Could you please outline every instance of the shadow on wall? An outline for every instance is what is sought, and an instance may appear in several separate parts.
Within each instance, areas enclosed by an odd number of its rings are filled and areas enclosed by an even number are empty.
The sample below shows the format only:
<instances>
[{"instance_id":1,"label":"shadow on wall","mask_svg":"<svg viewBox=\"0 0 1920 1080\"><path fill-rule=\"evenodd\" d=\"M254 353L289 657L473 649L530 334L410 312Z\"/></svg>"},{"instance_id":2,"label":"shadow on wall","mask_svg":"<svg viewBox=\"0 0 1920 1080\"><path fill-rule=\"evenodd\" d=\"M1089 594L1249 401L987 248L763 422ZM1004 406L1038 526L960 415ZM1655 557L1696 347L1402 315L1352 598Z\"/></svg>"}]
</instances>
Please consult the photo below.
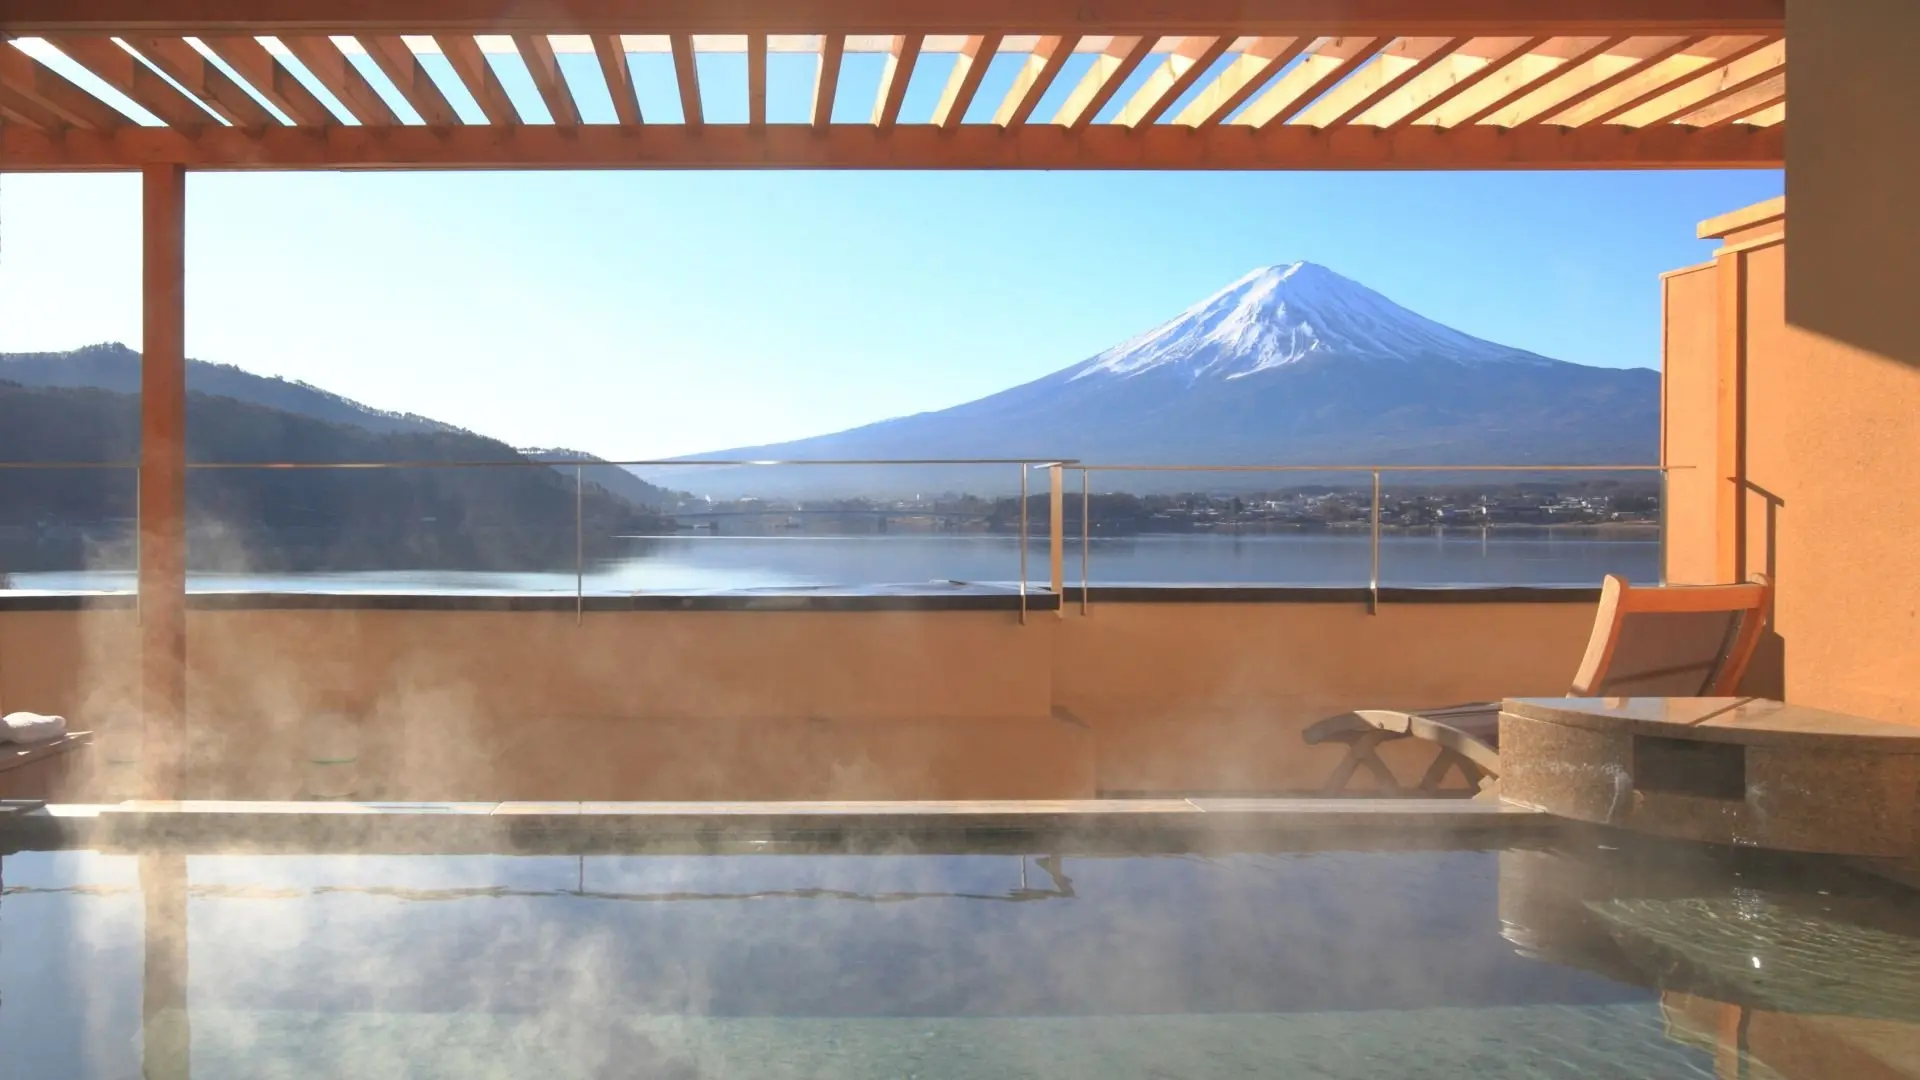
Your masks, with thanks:
<instances>
[{"instance_id":1,"label":"shadow on wall","mask_svg":"<svg viewBox=\"0 0 1920 1080\"><path fill-rule=\"evenodd\" d=\"M1757 646L1741 685L1741 692L1748 695L1786 701L1786 640L1780 635L1773 613L1769 611L1767 628ZM1754 559L1750 547L1748 555L1750 571L1757 560L1777 596L1780 585L1777 553L1781 510L1786 505L1783 499L1758 485L1748 482L1744 485L1749 494L1763 502L1763 549L1759 560Z\"/></svg>"},{"instance_id":2,"label":"shadow on wall","mask_svg":"<svg viewBox=\"0 0 1920 1080\"><path fill-rule=\"evenodd\" d=\"M1793 132L1789 144L1787 186L1795 227L1788 261L1787 316L1789 324L1913 368L1920 368L1920 324L1912 316L1912 287L1920 278L1920 197L1912 179L1920 173L1920 144L1911 102L1920 101L1920 65L1913 64L1908 43L1920 37L1920 7L1909 0L1850 0L1843 4L1793 0L1788 15L1793 64Z\"/></svg>"}]
</instances>

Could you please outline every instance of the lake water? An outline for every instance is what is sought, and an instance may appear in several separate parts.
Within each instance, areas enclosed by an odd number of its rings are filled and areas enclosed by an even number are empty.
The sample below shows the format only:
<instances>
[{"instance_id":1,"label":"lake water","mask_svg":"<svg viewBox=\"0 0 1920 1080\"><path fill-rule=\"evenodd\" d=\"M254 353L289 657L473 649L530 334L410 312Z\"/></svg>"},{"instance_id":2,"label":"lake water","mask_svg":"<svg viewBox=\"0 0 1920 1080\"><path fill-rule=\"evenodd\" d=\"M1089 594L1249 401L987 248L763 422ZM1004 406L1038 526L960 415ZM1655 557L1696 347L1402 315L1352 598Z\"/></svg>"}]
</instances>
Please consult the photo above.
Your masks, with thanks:
<instances>
[{"instance_id":1,"label":"lake water","mask_svg":"<svg viewBox=\"0 0 1920 1080\"><path fill-rule=\"evenodd\" d=\"M1010 536L895 534L854 536L666 537L633 540L634 555L588 567L583 588L592 595L916 584L937 581L1012 583L1021 580L1020 543ZM1095 539L1086 557L1087 577L1095 585L1136 584L1354 586L1370 581L1370 546L1365 533L1348 534L1166 535ZM1569 538L1544 530L1521 532L1453 530L1429 535L1386 535L1381 540L1381 584L1391 586L1550 585L1595 586L1609 573L1647 584L1659 579L1660 543L1656 538ZM198 591L318 591L477 594L574 593L573 572L483 572L397 569L325 574L197 574L189 586ZM11 587L22 590L119 590L133 587L130 569L11 574ZM1027 544L1027 581L1043 586L1048 577L1048 544L1040 537ZM1067 543L1066 574L1069 585L1082 580L1082 551L1077 537Z\"/></svg>"}]
</instances>

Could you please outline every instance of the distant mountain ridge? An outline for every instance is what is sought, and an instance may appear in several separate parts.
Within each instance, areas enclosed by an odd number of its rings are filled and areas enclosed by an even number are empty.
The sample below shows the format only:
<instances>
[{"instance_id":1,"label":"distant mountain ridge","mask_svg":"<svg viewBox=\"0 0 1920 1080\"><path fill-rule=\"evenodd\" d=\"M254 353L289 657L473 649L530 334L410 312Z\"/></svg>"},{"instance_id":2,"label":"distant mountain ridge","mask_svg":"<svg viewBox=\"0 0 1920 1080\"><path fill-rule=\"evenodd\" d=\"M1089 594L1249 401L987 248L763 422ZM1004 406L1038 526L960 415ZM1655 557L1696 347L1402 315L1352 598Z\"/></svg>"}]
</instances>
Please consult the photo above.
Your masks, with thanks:
<instances>
[{"instance_id":1,"label":"distant mountain ridge","mask_svg":"<svg viewBox=\"0 0 1920 1080\"><path fill-rule=\"evenodd\" d=\"M350 425L378 433L398 433L465 430L418 414L380 410L304 382L254 374L235 366L188 359L187 364L187 390L279 409L325 422ZM140 392L140 354L120 343L102 343L62 352L0 354L0 379L27 386L50 388L94 388L129 394Z\"/></svg>"},{"instance_id":2,"label":"distant mountain ridge","mask_svg":"<svg viewBox=\"0 0 1920 1080\"><path fill-rule=\"evenodd\" d=\"M235 366L188 359L187 366L188 391L278 410L324 423L349 426L377 434L392 435L444 433L483 438L463 428L414 413L381 410L304 382L254 374ZM62 352L0 354L0 381L44 389L96 389L125 394L139 393L141 354L119 343L104 343ZM602 459L575 450L540 450L522 452L532 460L589 464L585 479L638 506L655 507L671 505L675 495L614 466L592 467ZM559 471L570 478L574 470L565 467Z\"/></svg>"},{"instance_id":3,"label":"distant mountain ridge","mask_svg":"<svg viewBox=\"0 0 1920 1080\"><path fill-rule=\"evenodd\" d=\"M1660 375L1650 369L1590 367L1557 360L1455 331L1321 265L1300 262L1257 269L1149 331L1038 380L962 405L792 442L715 451L711 458L874 458L1067 457L1112 464L1652 464L1658 457ZM936 472L858 470L833 476L873 490L915 490L942 483ZM746 471L716 469L689 476L686 487L716 495L748 493ZM1249 486L1218 475L1183 474L1167 482L1186 487ZM761 471L750 479L772 495L803 481ZM1132 486L1158 488L1141 474Z\"/></svg>"}]
</instances>

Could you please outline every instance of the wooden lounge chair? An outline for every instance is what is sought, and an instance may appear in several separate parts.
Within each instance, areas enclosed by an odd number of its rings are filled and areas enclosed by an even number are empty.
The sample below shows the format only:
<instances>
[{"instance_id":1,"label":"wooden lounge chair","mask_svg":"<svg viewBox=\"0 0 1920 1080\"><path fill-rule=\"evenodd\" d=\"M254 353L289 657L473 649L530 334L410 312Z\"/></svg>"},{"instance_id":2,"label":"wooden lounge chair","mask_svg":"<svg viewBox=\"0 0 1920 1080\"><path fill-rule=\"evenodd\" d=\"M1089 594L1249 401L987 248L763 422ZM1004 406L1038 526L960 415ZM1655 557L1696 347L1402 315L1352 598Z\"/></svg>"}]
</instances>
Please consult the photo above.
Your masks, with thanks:
<instances>
[{"instance_id":1,"label":"wooden lounge chair","mask_svg":"<svg viewBox=\"0 0 1920 1080\"><path fill-rule=\"evenodd\" d=\"M1746 585L1635 588L1619 576L1606 577L1593 631L1568 697L1705 697L1734 695L1764 627L1769 585L1763 576ZM1435 743L1440 750L1412 793L1435 795L1449 773L1457 768L1469 785L1484 790L1499 776L1498 701L1411 712L1364 709L1331 717L1310 727L1302 734L1306 744L1345 743L1348 753L1323 786L1322 795L1342 795L1356 770L1367 768L1382 794L1406 793L1377 752L1382 743L1412 737Z\"/></svg>"}]
</instances>

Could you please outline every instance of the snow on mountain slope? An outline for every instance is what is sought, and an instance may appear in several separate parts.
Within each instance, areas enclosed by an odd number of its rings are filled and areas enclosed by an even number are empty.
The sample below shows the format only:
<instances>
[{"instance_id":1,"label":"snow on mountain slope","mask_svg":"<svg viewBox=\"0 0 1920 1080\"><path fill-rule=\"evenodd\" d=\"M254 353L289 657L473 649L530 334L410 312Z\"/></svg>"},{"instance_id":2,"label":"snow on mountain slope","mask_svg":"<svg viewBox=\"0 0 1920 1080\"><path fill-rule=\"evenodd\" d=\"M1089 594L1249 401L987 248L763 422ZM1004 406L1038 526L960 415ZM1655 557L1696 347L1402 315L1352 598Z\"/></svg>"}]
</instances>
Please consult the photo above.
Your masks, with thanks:
<instances>
[{"instance_id":1,"label":"snow on mountain slope","mask_svg":"<svg viewBox=\"0 0 1920 1080\"><path fill-rule=\"evenodd\" d=\"M1368 288L1316 263L1297 262L1256 270L1157 327L1093 357L1069 376L1075 380L1101 376L1132 376L1160 368L1175 367L1191 380L1240 378L1319 356L1482 363L1552 364L1547 358L1475 338L1416 314Z\"/></svg>"},{"instance_id":2,"label":"snow on mountain slope","mask_svg":"<svg viewBox=\"0 0 1920 1080\"><path fill-rule=\"evenodd\" d=\"M732 449L699 456L802 459L1065 457L1107 464L1646 464L1658 454L1659 372L1577 365L1473 337L1403 308L1369 288L1313 263L1294 263L1257 270L1149 331L1077 364L972 402L783 444ZM724 469L701 473L694 490L710 493L797 493L792 485L817 484L818 470L794 470L792 476L731 476ZM945 481L907 469L832 473L845 494L923 489Z\"/></svg>"}]
</instances>

